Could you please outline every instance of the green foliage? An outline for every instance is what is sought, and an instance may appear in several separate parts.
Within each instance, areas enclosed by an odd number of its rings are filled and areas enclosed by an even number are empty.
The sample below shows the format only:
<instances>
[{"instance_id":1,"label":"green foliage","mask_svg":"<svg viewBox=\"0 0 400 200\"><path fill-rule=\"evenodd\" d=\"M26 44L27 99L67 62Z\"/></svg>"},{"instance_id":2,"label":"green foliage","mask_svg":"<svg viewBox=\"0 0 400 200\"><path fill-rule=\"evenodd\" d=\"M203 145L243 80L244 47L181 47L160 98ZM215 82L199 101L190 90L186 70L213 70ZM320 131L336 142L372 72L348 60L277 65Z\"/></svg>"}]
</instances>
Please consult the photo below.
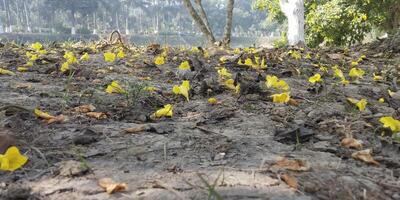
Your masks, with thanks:
<instances>
[{"instance_id":1,"label":"green foliage","mask_svg":"<svg viewBox=\"0 0 400 200\"><path fill-rule=\"evenodd\" d=\"M287 32L282 32L281 35L282 36L278 39L274 41L273 42L273 46L276 48L281 48L287 45L288 43L287 36Z\"/></svg>"},{"instance_id":2,"label":"green foliage","mask_svg":"<svg viewBox=\"0 0 400 200\"><path fill-rule=\"evenodd\" d=\"M399 12L400 14L400 6L398 6L398 0L307 0L305 4L306 11L305 15L306 33L306 40L309 46L316 46L322 43L329 45L348 45L362 41L367 33L371 31L374 27L387 31L394 30L399 27L400 21ZM282 12L280 11L279 0L256 0L253 8L264 10L269 10L268 19L283 22L285 18Z\"/></svg>"}]
</instances>

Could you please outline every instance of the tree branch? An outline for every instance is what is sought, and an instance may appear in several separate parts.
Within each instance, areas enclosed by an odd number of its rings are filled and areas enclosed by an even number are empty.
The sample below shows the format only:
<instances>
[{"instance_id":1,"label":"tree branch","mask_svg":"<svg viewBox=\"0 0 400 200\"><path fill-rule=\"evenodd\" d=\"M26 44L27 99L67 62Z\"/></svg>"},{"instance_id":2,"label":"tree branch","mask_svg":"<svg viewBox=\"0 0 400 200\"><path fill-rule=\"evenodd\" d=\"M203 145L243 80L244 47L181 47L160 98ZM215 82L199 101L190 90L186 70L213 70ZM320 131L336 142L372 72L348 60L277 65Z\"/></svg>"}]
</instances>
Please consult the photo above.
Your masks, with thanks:
<instances>
[{"instance_id":1,"label":"tree branch","mask_svg":"<svg viewBox=\"0 0 400 200\"><path fill-rule=\"evenodd\" d=\"M209 23L209 21L206 13L203 6L201 1L203 0L195 0L195 3L198 5L200 13L199 12L201 19L202 17L203 22L206 26L210 33L213 35L213 32Z\"/></svg>"}]
</instances>

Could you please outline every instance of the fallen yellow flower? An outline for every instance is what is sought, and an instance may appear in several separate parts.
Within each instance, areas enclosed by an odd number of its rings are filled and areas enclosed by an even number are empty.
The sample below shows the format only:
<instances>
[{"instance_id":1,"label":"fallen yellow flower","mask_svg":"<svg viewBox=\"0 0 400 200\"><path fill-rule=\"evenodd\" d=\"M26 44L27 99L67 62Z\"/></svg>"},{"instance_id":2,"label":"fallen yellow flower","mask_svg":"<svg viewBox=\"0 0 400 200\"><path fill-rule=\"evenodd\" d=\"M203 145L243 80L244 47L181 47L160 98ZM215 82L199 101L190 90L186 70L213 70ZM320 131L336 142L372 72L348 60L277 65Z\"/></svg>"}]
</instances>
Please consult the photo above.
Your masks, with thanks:
<instances>
[{"instance_id":1,"label":"fallen yellow flower","mask_svg":"<svg viewBox=\"0 0 400 200\"><path fill-rule=\"evenodd\" d=\"M106 92L112 94L110 93L126 94L127 92L120 86L118 81L112 81L112 83L107 86L106 91Z\"/></svg>"},{"instance_id":2,"label":"fallen yellow flower","mask_svg":"<svg viewBox=\"0 0 400 200\"><path fill-rule=\"evenodd\" d=\"M232 77L232 75L225 67L223 68L222 68L217 71L221 79L222 78L228 78L228 79Z\"/></svg>"},{"instance_id":3,"label":"fallen yellow flower","mask_svg":"<svg viewBox=\"0 0 400 200\"><path fill-rule=\"evenodd\" d=\"M34 114L39 118L47 120L53 119L56 117L54 116L53 116L36 108L35 110L34 108Z\"/></svg>"},{"instance_id":4,"label":"fallen yellow flower","mask_svg":"<svg viewBox=\"0 0 400 200\"><path fill-rule=\"evenodd\" d=\"M168 104L164 106L164 108L158 110L153 114L156 118L167 117L172 117L173 115L173 106L170 104Z\"/></svg>"},{"instance_id":5,"label":"fallen yellow flower","mask_svg":"<svg viewBox=\"0 0 400 200\"><path fill-rule=\"evenodd\" d=\"M161 65L165 64L165 58L162 56L157 56L154 61L155 64L157 65Z\"/></svg>"},{"instance_id":6,"label":"fallen yellow flower","mask_svg":"<svg viewBox=\"0 0 400 200\"><path fill-rule=\"evenodd\" d=\"M9 70L4 69L0 68L0 75L8 75L12 76L16 74L15 73Z\"/></svg>"},{"instance_id":7,"label":"fallen yellow flower","mask_svg":"<svg viewBox=\"0 0 400 200\"><path fill-rule=\"evenodd\" d=\"M9 147L4 155L0 154L0 170L9 171L14 171L20 168L28 161L28 157L20 154L20 152L18 148L14 146Z\"/></svg>"},{"instance_id":8,"label":"fallen yellow flower","mask_svg":"<svg viewBox=\"0 0 400 200\"><path fill-rule=\"evenodd\" d=\"M385 102L384 98L381 98L377 101L380 103L384 103Z\"/></svg>"},{"instance_id":9,"label":"fallen yellow flower","mask_svg":"<svg viewBox=\"0 0 400 200\"><path fill-rule=\"evenodd\" d=\"M28 68L24 67L19 67L18 66L17 71L21 72L25 72L29 70Z\"/></svg>"},{"instance_id":10,"label":"fallen yellow flower","mask_svg":"<svg viewBox=\"0 0 400 200\"><path fill-rule=\"evenodd\" d=\"M63 73L69 70L69 63L68 62L64 62L61 67L60 70L62 73Z\"/></svg>"},{"instance_id":11,"label":"fallen yellow flower","mask_svg":"<svg viewBox=\"0 0 400 200\"><path fill-rule=\"evenodd\" d=\"M349 76L353 78L362 78L365 73L365 71L359 68L352 68L349 73Z\"/></svg>"},{"instance_id":12,"label":"fallen yellow flower","mask_svg":"<svg viewBox=\"0 0 400 200\"><path fill-rule=\"evenodd\" d=\"M119 52L117 54L117 58L120 59L124 58L126 56L124 52L125 51L119 50Z\"/></svg>"},{"instance_id":13,"label":"fallen yellow flower","mask_svg":"<svg viewBox=\"0 0 400 200\"><path fill-rule=\"evenodd\" d=\"M73 52L67 52L64 54L64 58L67 60L68 64L73 64L78 62L76 57L75 56Z\"/></svg>"},{"instance_id":14,"label":"fallen yellow flower","mask_svg":"<svg viewBox=\"0 0 400 200\"><path fill-rule=\"evenodd\" d=\"M43 47L43 46L40 42L36 42L32 44L31 47L33 49L37 51L40 51Z\"/></svg>"},{"instance_id":15,"label":"fallen yellow flower","mask_svg":"<svg viewBox=\"0 0 400 200\"><path fill-rule=\"evenodd\" d=\"M247 58L244 63L244 65L251 66L253 66L253 62L251 58Z\"/></svg>"},{"instance_id":16,"label":"fallen yellow flower","mask_svg":"<svg viewBox=\"0 0 400 200\"><path fill-rule=\"evenodd\" d=\"M278 77L274 76L267 75L266 80L266 84L267 88L269 88L273 87L273 88L285 91L289 90L289 86L288 85L284 80L280 80Z\"/></svg>"},{"instance_id":17,"label":"fallen yellow flower","mask_svg":"<svg viewBox=\"0 0 400 200\"><path fill-rule=\"evenodd\" d=\"M273 102L276 103L285 103L289 102L290 98L290 93L288 92L283 92L285 93L271 95L272 99L273 97Z\"/></svg>"},{"instance_id":18,"label":"fallen yellow flower","mask_svg":"<svg viewBox=\"0 0 400 200\"><path fill-rule=\"evenodd\" d=\"M214 105L218 103L217 99L215 98L209 98L208 101L209 104Z\"/></svg>"},{"instance_id":19,"label":"fallen yellow flower","mask_svg":"<svg viewBox=\"0 0 400 200\"><path fill-rule=\"evenodd\" d=\"M379 81L383 80L383 77L375 74L374 72L373 74L373 80L375 81Z\"/></svg>"},{"instance_id":20,"label":"fallen yellow flower","mask_svg":"<svg viewBox=\"0 0 400 200\"><path fill-rule=\"evenodd\" d=\"M321 76L319 73L315 74L314 76L310 77L308 81L311 83L316 84L314 83L321 82L322 81Z\"/></svg>"},{"instance_id":21,"label":"fallen yellow flower","mask_svg":"<svg viewBox=\"0 0 400 200\"><path fill-rule=\"evenodd\" d=\"M190 61L186 61L182 62L179 66L179 70L190 70L191 68L189 62Z\"/></svg>"},{"instance_id":22,"label":"fallen yellow flower","mask_svg":"<svg viewBox=\"0 0 400 200\"><path fill-rule=\"evenodd\" d=\"M89 54L87 53L85 53L81 56L80 60L84 61L88 61L90 58Z\"/></svg>"},{"instance_id":23,"label":"fallen yellow flower","mask_svg":"<svg viewBox=\"0 0 400 200\"><path fill-rule=\"evenodd\" d=\"M189 81L183 81L181 85L180 86L176 85L173 88L173 93L178 95L179 94L183 95L186 99L188 101L189 101L189 97L190 83Z\"/></svg>"},{"instance_id":24,"label":"fallen yellow flower","mask_svg":"<svg viewBox=\"0 0 400 200\"><path fill-rule=\"evenodd\" d=\"M400 121L395 119L392 117L381 117L379 121L383 124L383 127L388 128L390 128L394 134L395 133L400 132Z\"/></svg>"},{"instance_id":25,"label":"fallen yellow flower","mask_svg":"<svg viewBox=\"0 0 400 200\"><path fill-rule=\"evenodd\" d=\"M116 58L116 55L114 53L110 52L106 52L105 54L104 52L104 56L103 54L105 62L114 62Z\"/></svg>"},{"instance_id":26,"label":"fallen yellow flower","mask_svg":"<svg viewBox=\"0 0 400 200\"><path fill-rule=\"evenodd\" d=\"M225 81L224 84L226 87L232 90L235 90L235 92L237 95L240 91L240 84L237 84L235 87L234 82L234 80L233 79L229 79Z\"/></svg>"},{"instance_id":27,"label":"fallen yellow flower","mask_svg":"<svg viewBox=\"0 0 400 200\"><path fill-rule=\"evenodd\" d=\"M358 99L351 98L347 98L348 101L353 104L357 106L360 111L364 111L368 102L367 101L366 99L356 100Z\"/></svg>"}]
</instances>

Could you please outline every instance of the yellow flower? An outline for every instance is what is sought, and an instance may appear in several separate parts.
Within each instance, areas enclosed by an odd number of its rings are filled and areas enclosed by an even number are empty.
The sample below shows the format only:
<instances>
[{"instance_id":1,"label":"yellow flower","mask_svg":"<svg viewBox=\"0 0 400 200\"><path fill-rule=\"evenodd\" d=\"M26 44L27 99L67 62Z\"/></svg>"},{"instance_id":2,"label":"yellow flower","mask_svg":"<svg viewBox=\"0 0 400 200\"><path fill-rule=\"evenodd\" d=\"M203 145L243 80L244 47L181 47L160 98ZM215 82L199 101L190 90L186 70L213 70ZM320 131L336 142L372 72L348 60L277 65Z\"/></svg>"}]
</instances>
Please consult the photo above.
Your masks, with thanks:
<instances>
[{"instance_id":1,"label":"yellow flower","mask_svg":"<svg viewBox=\"0 0 400 200\"><path fill-rule=\"evenodd\" d=\"M358 65L358 61L352 61L350 65L352 67L354 67Z\"/></svg>"},{"instance_id":2,"label":"yellow flower","mask_svg":"<svg viewBox=\"0 0 400 200\"><path fill-rule=\"evenodd\" d=\"M220 78L228 78L228 79L232 77L232 74L224 67L218 70L218 75L219 73Z\"/></svg>"},{"instance_id":3,"label":"yellow flower","mask_svg":"<svg viewBox=\"0 0 400 200\"><path fill-rule=\"evenodd\" d=\"M223 57L219 57L221 58L219 59L221 63L225 63L227 60L228 59L224 56L221 56Z\"/></svg>"},{"instance_id":4,"label":"yellow flower","mask_svg":"<svg viewBox=\"0 0 400 200\"><path fill-rule=\"evenodd\" d=\"M189 81L183 81L181 85L180 86L176 85L173 88L173 93L178 95L179 94L183 95L186 99L188 101L189 101L189 97L190 83Z\"/></svg>"},{"instance_id":5,"label":"yellow flower","mask_svg":"<svg viewBox=\"0 0 400 200\"><path fill-rule=\"evenodd\" d=\"M267 88L271 88L272 87L276 89L284 90L285 91L289 90L289 87L287 83L283 80L281 80L275 76L273 76L267 75L266 80L266 84Z\"/></svg>"},{"instance_id":6,"label":"yellow flower","mask_svg":"<svg viewBox=\"0 0 400 200\"><path fill-rule=\"evenodd\" d=\"M38 53L43 55L48 53L47 52L45 49L41 49L43 50L39 50Z\"/></svg>"},{"instance_id":7,"label":"yellow flower","mask_svg":"<svg viewBox=\"0 0 400 200\"><path fill-rule=\"evenodd\" d=\"M244 64L248 66L253 66L253 63L251 58L248 58L246 59Z\"/></svg>"},{"instance_id":8,"label":"yellow flower","mask_svg":"<svg viewBox=\"0 0 400 200\"><path fill-rule=\"evenodd\" d=\"M333 68L332 66L332 68L334 72L334 76L343 80L344 78L345 80L345 77L343 73L338 67L336 64Z\"/></svg>"},{"instance_id":9,"label":"yellow flower","mask_svg":"<svg viewBox=\"0 0 400 200\"><path fill-rule=\"evenodd\" d=\"M244 64L241 58L239 58L238 63L238 65L244 65Z\"/></svg>"},{"instance_id":10,"label":"yellow flower","mask_svg":"<svg viewBox=\"0 0 400 200\"><path fill-rule=\"evenodd\" d=\"M290 99L290 93L288 92L283 92L285 93L271 95L272 99L273 97L273 102L276 103L287 103Z\"/></svg>"},{"instance_id":11,"label":"yellow flower","mask_svg":"<svg viewBox=\"0 0 400 200\"><path fill-rule=\"evenodd\" d=\"M16 74L15 73L9 70L4 69L0 68L0 75L8 75L12 76Z\"/></svg>"},{"instance_id":12,"label":"yellow flower","mask_svg":"<svg viewBox=\"0 0 400 200\"><path fill-rule=\"evenodd\" d=\"M114 62L116 58L116 55L114 53L110 52L106 52L105 54L104 52L104 60L107 62Z\"/></svg>"},{"instance_id":13,"label":"yellow flower","mask_svg":"<svg viewBox=\"0 0 400 200\"><path fill-rule=\"evenodd\" d=\"M364 99L359 100L351 98L347 98L348 101L353 104L357 106L360 111L364 111L368 102L366 101L368 100Z\"/></svg>"},{"instance_id":14,"label":"yellow flower","mask_svg":"<svg viewBox=\"0 0 400 200\"><path fill-rule=\"evenodd\" d=\"M156 58L155 56L154 63L157 65L161 65L165 64L165 58L162 56L157 56Z\"/></svg>"},{"instance_id":15,"label":"yellow flower","mask_svg":"<svg viewBox=\"0 0 400 200\"><path fill-rule=\"evenodd\" d=\"M233 52L235 54L240 54L241 52L239 48L235 48Z\"/></svg>"},{"instance_id":16,"label":"yellow flower","mask_svg":"<svg viewBox=\"0 0 400 200\"><path fill-rule=\"evenodd\" d=\"M68 62L64 62L61 67L60 70L62 73L67 72L65 71L69 70L69 66Z\"/></svg>"},{"instance_id":17,"label":"yellow flower","mask_svg":"<svg viewBox=\"0 0 400 200\"><path fill-rule=\"evenodd\" d=\"M36 42L32 44L31 47L33 49L37 51L40 51L43 47L41 43L40 42Z\"/></svg>"},{"instance_id":18,"label":"yellow flower","mask_svg":"<svg viewBox=\"0 0 400 200\"><path fill-rule=\"evenodd\" d=\"M365 73L365 71L359 68L352 68L349 73L349 76L353 78L362 78Z\"/></svg>"},{"instance_id":19,"label":"yellow flower","mask_svg":"<svg viewBox=\"0 0 400 200\"><path fill-rule=\"evenodd\" d=\"M239 93L240 91L240 84L237 84L235 87L234 82L234 80L233 79L229 79L225 81L224 84L226 87L232 90L235 90L235 93Z\"/></svg>"},{"instance_id":20,"label":"yellow flower","mask_svg":"<svg viewBox=\"0 0 400 200\"><path fill-rule=\"evenodd\" d=\"M124 52L125 51L119 50L119 52L117 54L117 58L120 59L124 58L126 56Z\"/></svg>"},{"instance_id":21,"label":"yellow flower","mask_svg":"<svg viewBox=\"0 0 400 200\"><path fill-rule=\"evenodd\" d=\"M288 53L290 53L288 54L292 56L291 57L297 60L301 59L301 54L297 51L290 50Z\"/></svg>"},{"instance_id":22,"label":"yellow flower","mask_svg":"<svg viewBox=\"0 0 400 200\"><path fill-rule=\"evenodd\" d=\"M186 61L182 62L179 66L179 70L190 70L191 68L190 63L189 65L189 61Z\"/></svg>"},{"instance_id":23,"label":"yellow flower","mask_svg":"<svg viewBox=\"0 0 400 200\"><path fill-rule=\"evenodd\" d=\"M159 90L155 87L153 86L148 86L144 88L144 90L149 92L153 92Z\"/></svg>"},{"instance_id":24,"label":"yellow flower","mask_svg":"<svg viewBox=\"0 0 400 200\"><path fill-rule=\"evenodd\" d=\"M106 91L106 92L111 94L112 93L126 94L127 92L120 86L118 81L112 81L112 83L107 86Z\"/></svg>"},{"instance_id":25,"label":"yellow flower","mask_svg":"<svg viewBox=\"0 0 400 200\"><path fill-rule=\"evenodd\" d=\"M23 66L28 67L32 67L33 66L33 62L31 61L28 62Z\"/></svg>"},{"instance_id":26,"label":"yellow flower","mask_svg":"<svg viewBox=\"0 0 400 200\"><path fill-rule=\"evenodd\" d=\"M191 50L192 53L200 53L200 51L198 47L192 47Z\"/></svg>"},{"instance_id":27,"label":"yellow flower","mask_svg":"<svg viewBox=\"0 0 400 200\"><path fill-rule=\"evenodd\" d=\"M385 102L384 98L381 98L377 101L380 103L384 103Z\"/></svg>"},{"instance_id":28,"label":"yellow flower","mask_svg":"<svg viewBox=\"0 0 400 200\"><path fill-rule=\"evenodd\" d=\"M265 58L262 58L260 68L262 69L266 69L267 67L265 60Z\"/></svg>"},{"instance_id":29,"label":"yellow flower","mask_svg":"<svg viewBox=\"0 0 400 200\"><path fill-rule=\"evenodd\" d=\"M388 128L389 128L393 131L392 132L396 133L400 131L400 121L395 119L392 117L381 117L379 121L383 124L383 127Z\"/></svg>"},{"instance_id":30,"label":"yellow flower","mask_svg":"<svg viewBox=\"0 0 400 200\"><path fill-rule=\"evenodd\" d=\"M164 106L164 108L158 110L152 115L155 116L156 118L167 117L172 117L173 115L173 106L170 104L168 104Z\"/></svg>"},{"instance_id":31,"label":"yellow flower","mask_svg":"<svg viewBox=\"0 0 400 200\"><path fill-rule=\"evenodd\" d=\"M34 108L34 112L35 116L37 116L39 118L47 120L54 119L55 117L51 115L46 112L44 112L36 108L35 110Z\"/></svg>"},{"instance_id":32,"label":"yellow flower","mask_svg":"<svg viewBox=\"0 0 400 200\"><path fill-rule=\"evenodd\" d=\"M318 69L323 72L328 73L328 68L323 66L322 66Z\"/></svg>"},{"instance_id":33,"label":"yellow flower","mask_svg":"<svg viewBox=\"0 0 400 200\"><path fill-rule=\"evenodd\" d=\"M67 61L68 64L72 64L77 63L77 59L74 54L73 52L66 52L64 55L64 57Z\"/></svg>"},{"instance_id":34,"label":"yellow flower","mask_svg":"<svg viewBox=\"0 0 400 200\"><path fill-rule=\"evenodd\" d=\"M28 68L24 67L19 67L18 66L17 71L21 72L25 72L28 71Z\"/></svg>"},{"instance_id":35,"label":"yellow flower","mask_svg":"<svg viewBox=\"0 0 400 200\"><path fill-rule=\"evenodd\" d=\"M9 147L4 155L0 154L0 170L9 171L14 171L22 167L28 161L28 157L20 154L18 147L12 146L10 147Z\"/></svg>"},{"instance_id":36,"label":"yellow flower","mask_svg":"<svg viewBox=\"0 0 400 200\"><path fill-rule=\"evenodd\" d=\"M81 56L80 60L84 61L88 61L90 58L89 54L87 53L83 53L85 54Z\"/></svg>"},{"instance_id":37,"label":"yellow flower","mask_svg":"<svg viewBox=\"0 0 400 200\"><path fill-rule=\"evenodd\" d=\"M217 99L215 98L209 98L208 101L209 104L214 105L218 103Z\"/></svg>"},{"instance_id":38,"label":"yellow flower","mask_svg":"<svg viewBox=\"0 0 400 200\"><path fill-rule=\"evenodd\" d=\"M321 76L319 73L315 74L314 76L310 77L308 81L311 83L316 84L314 83L321 82L322 81Z\"/></svg>"},{"instance_id":39,"label":"yellow flower","mask_svg":"<svg viewBox=\"0 0 400 200\"><path fill-rule=\"evenodd\" d=\"M350 82L348 80L344 79L342 79L341 82L343 85L348 85Z\"/></svg>"},{"instance_id":40,"label":"yellow flower","mask_svg":"<svg viewBox=\"0 0 400 200\"><path fill-rule=\"evenodd\" d=\"M373 74L373 80L375 81L379 81L383 80L383 77L375 74L374 72Z\"/></svg>"},{"instance_id":41,"label":"yellow flower","mask_svg":"<svg viewBox=\"0 0 400 200\"><path fill-rule=\"evenodd\" d=\"M311 59L312 57L311 58L311 53L308 52L305 57L307 59Z\"/></svg>"},{"instance_id":42,"label":"yellow flower","mask_svg":"<svg viewBox=\"0 0 400 200\"><path fill-rule=\"evenodd\" d=\"M34 61L38 59L38 55L30 53L31 52L27 52L26 54L30 61Z\"/></svg>"}]
</instances>

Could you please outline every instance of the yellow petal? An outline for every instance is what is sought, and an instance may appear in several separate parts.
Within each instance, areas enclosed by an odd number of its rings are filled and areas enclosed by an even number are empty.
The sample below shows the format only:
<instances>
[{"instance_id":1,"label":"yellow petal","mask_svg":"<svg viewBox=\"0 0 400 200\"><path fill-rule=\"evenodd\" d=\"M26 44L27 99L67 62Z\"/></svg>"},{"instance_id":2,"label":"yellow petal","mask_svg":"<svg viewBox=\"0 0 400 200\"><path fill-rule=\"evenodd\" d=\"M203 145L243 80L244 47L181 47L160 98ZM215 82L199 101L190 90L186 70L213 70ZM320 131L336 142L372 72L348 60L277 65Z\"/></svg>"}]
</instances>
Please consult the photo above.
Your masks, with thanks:
<instances>
[{"instance_id":1,"label":"yellow petal","mask_svg":"<svg viewBox=\"0 0 400 200\"><path fill-rule=\"evenodd\" d=\"M248 66L253 66L253 62L251 58L248 58L246 59L244 64Z\"/></svg>"},{"instance_id":2,"label":"yellow petal","mask_svg":"<svg viewBox=\"0 0 400 200\"><path fill-rule=\"evenodd\" d=\"M190 66L189 61L185 61L181 63L179 67L179 70L190 70L191 67Z\"/></svg>"},{"instance_id":3,"label":"yellow petal","mask_svg":"<svg viewBox=\"0 0 400 200\"><path fill-rule=\"evenodd\" d=\"M232 77L232 75L226 68L222 68L217 71L221 79L222 78L228 78L228 79Z\"/></svg>"},{"instance_id":4,"label":"yellow petal","mask_svg":"<svg viewBox=\"0 0 400 200\"><path fill-rule=\"evenodd\" d=\"M163 117L172 117L173 115L173 108L171 104L168 104L164 106L164 108L157 110L154 114L154 116L158 118Z\"/></svg>"},{"instance_id":5,"label":"yellow petal","mask_svg":"<svg viewBox=\"0 0 400 200\"><path fill-rule=\"evenodd\" d=\"M365 71L361 69L357 68L352 68L349 73L349 76L353 78L362 78L365 73Z\"/></svg>"},{"instance_id":6,"label":"yellow petal","mask_svg":"<svg viewBox=\"0 0 400 200\"><path fill-rule=\"evenodd\" d=\"M88 61L90 58L89 54L87 53L83 53L85 54L81 56L80 60L84 61Z\"/></svg>"},{"instance_id":7,"label":"yellow petal","mask_svg":"<svg viewBox=\"0 0 400 200\"><path fill-rule=\"evenodd\" d=\"M290 99L290 93L286 92L284 93L271 95L272 99L273 97L273 102L276 103L287 103Z\"/></svg>"},{"instance_id":8,"label":"yellow petal","mask_svg":"<svg viewBox=\"0 0 400 200\"><path fill-rule=\"evenodd\" d=\"M18 66L17 71L21 72L25 72L29 70L28 68L24 67L19 67Z\"/></svg>"},{"instance_id":9,"label":"yellow petal","mask_svg":"<svg viewBox=\"0 0 400 200\"><path fill-rule=\"evenodd\" d=\"M214 105L218 103L217 99L215 98L209 98L208 101L209 104Z\"/></svg>"},{"instance_id":10,"label":"yellow petal","mask_svg":"<svg viewBox=\"0 0 400 200\"><path fill-rule=\"evenodd\" d=\"M117 58L121 59L125 57L125 53L121 50L117 53Z\"/></svg>"},{"instance_id":11,"label":"yellow petal","mask_svg":"<svg viewBox=\"0 0 400 200\"><path fill-rule=\"evenodd\" d=\"M314 75L315 76L310 77L308 81L311 83L315 84L315 83L323 81L321 79L321 75L318 73Z\"/></svg>"},{"instance_id":12,"label":"yellow petal","mask_svg":"<svg viewBox=\"0 0 400 200\"><path fill-rule=\"evenodd\" d=\"M155 64L157 65L161 65L165 64L165 58L161 56L157 56L154 61Z\"/></svg>"},{"instance_id":13,"label":"yellow petal","mask_svg":"<svg viewBox=\"0 0 400 200\"><path fill-rule=\"evenodd\" d=\"M55 117L49 114L38 109L34 109L34 114L39 118L45 119L47 120L54 119Z\"/></svg>"},{"instance_id":14,"label":"yellow petal","mask_svg":"<svg viewBox=\"0 0 400 200\"><path fill-rule=\"evenodd\" d=\"M106 91L106 92L111 94L112 93L126 94L126 91L120 86L118 81L112 81L112 83L107 86Z\"/></svg>"},{"instance_id":15,"label":"yellow petal","mask_svg":"<svg viewBox=\"0 0 400 200\"><path fill-rule=\"evenodd\" d=\"M2 156L0 170L14 171L18 169L24 165L27 162L28 158L27 156L21 155L18 148L14 146L13 146L9 148L8 149L4 155Z\"/></svg>"},{"instance_id":16,"label":"yellow petal","mask_svg":"<svg viewBox=\"0 0 400 200\"><path fill-rule=\"evenodd\" d=\"M64 73L65 72L68 70L69 70L69 66L68 62L64 62L61 67L60 70L60 71Z\"/></svg>"},{"instance_id":17,"label":"yellow petal","mask_svg":"<svg viewBox=\"0 0 400 200\"><path fill-rule=\"evenodd\" d=\"M9 70L4 69L0 68L0 75L8 75L12 76L16 74L15 73Z\"/></svg>"},{"instance_id":18,"label":"yellow petal","mask_svg":"<svg viewBox=\"0 0 400 200\"><path fill-rule=\"evenodd\" d=\"M31 47L33 49L37 51L41 50L43 47L41 43L37 42L36 42L32 44Z\"/></svg>"},{"instance_id":19,"label":"yellow petal","mask_svg":"<svg viewBox=\"0 0 400 200\"><path fill-rule=\"evenodd\" d=\"M384 98L381 98L377 101L380 103L384 103L385 102Z\"/></svg>"},{"instance_id":20,"label":"yellow petal","mask_svg":"<svg viewBox=\"0 0 400 200\"><path fill-rule=\"evenodd\" d=\"M105 62L114 62L116 58L116 55L114 53L110 52L106 52L105 54L104 52L104 56L103 54Z\"/></svg>"},{"instance_id":21,"label":"yellow petal","mask_svg":"<svg viewBox=\"0 0 400 200\"><path fill-rule=\"evenodd\" d=\"M368 102L367 101L366 99L361 99L360 101L356 103L357 108L358 107L360 111L364 111Z\"/></svg>"},{"instance_id":22,"label":"yellow petal","mask_svg":"<svg viewBox=\"0 0 400 200\"><path fill-rule=\"evenodd\" d=\"M383 80L383 77L375 74L374 72L373 74L373 80L375 81L379 81Z\"/></svg>"},{"instance_id":23,"label":"yellow petal","mask_svg":"<svg viewBox=\"0 0 400 200\"><path fill-rule=\"evenodd\" d=\"M389 128L393 131L392 132L396 133L400 131L400 121L395 119L392 117L381 117L379 121L382 123L385 128Z\"/></svg>"}]
</instances>

